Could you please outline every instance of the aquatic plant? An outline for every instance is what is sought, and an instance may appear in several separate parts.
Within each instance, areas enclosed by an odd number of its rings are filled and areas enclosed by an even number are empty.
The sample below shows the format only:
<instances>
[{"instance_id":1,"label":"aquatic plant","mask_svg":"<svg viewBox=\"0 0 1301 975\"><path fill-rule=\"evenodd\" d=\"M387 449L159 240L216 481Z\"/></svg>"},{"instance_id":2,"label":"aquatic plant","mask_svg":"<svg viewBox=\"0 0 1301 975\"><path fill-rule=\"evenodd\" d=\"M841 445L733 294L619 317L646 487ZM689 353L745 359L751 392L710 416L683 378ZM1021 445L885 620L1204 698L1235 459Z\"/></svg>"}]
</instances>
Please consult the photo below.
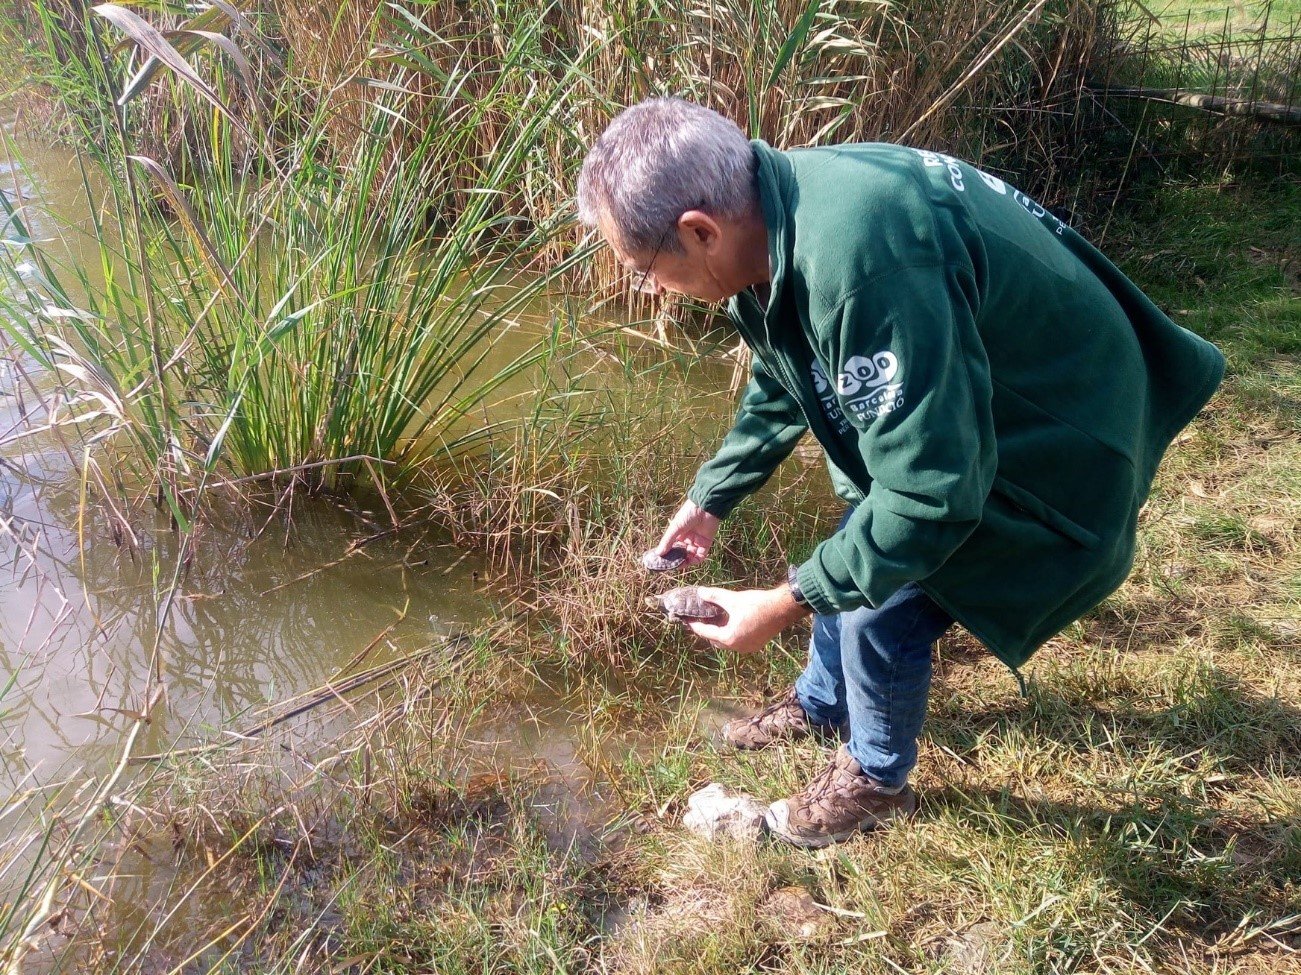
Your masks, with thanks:
<instances>
[{"instance_id":1,"label":"aquatic plant","mask_svg":"<svg viewBox=\"0 0 1301 975\"><path fill-rule=\"evenodd\" d=\"M210 108L210 166L194 184L183 187L159 161L135 151L125 104L99 103L100 113L81 123L107 144L107 152L78 152L85 183L87 210L62 224L62 237L88 231L97 266L63 261L64 241L34 239L29 212L39 201L6 200L8 246L0 262L6 327L32 357L62 379L63 422L83 430L87 467L105 495L156 493L182 521L200 484L274 477L326 488L359 477L382 487L409 473L435 453L454 453L480 440L494 425L477 414L508 380L537 362L544 345L502 341L552 279L529 266L566 217L526 224L502 210L500 198L526 176L562 90L564 79L521 96L503 93L508 78L530 68L531 37L526 27L498 53L497 80L471 97L463 89L467 69L441 75L441 123L418 128L392 106L398 84L362 85L368 96L346 158L327 151L329 103L309 91L301 97L317 107L296 140L272 147L254 130L263 117L248 78L235 74L245 105L240 111L179 58L176 50L124 7L98 7ZM498 121L495 147L472 192L461 192L451 176L432 180L433 162L482 127L490 114ZM100 24L89 21L92 42L105 56L75 66L89 87L111 88L114 66ZM398 165L387 150L396 133L412 134ZM445 197L456 192L460 205L449 215Z\"/></svg>"}]
</instances>

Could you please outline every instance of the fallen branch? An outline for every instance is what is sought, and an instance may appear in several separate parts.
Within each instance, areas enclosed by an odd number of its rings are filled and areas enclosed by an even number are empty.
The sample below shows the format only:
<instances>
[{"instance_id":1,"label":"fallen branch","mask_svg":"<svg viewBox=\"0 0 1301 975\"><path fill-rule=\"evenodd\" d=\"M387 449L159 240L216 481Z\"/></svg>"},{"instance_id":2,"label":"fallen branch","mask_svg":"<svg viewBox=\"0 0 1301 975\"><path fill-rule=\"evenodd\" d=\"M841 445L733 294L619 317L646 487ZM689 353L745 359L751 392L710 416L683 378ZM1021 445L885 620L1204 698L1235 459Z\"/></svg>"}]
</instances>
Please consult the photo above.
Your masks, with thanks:
<instances>
[{"instance_id":1,"label":"fallen branch","mask_svg":"<svg viewBox=\"0 0 1301 975\"><path fill-rule=\"evenodd\" d=\"M1104 98L1109 97L1132 98L1178 105L1210 113L1242 117L1288 125L1301 125L1301 107L1271 102L1257 101L1185 91L1178 89L1140 88L1089 88L1091 92Z\"/></svg>"},{"instance_id":2,"label":"fallen branch","mask_svg":"<svg viewBox=\"0 0 1301 975\"><path fill-rule=\"evenodd\" d=\"M129 760L130 765L158 762L171 758L197 755L233 745L261 735L268 731L325 703L342 699L343 695L359 689L436 654L468 644L469 636L458 634L428 648L361 672L336 684L329 684L294 696L274 706L263 709L261 713L271 715L243 732L228 732L228 739L191 747L133 756Z\"/></svg>"},{"instance_id":3,"label":"fallen branch","mask_svg":"<svg viewBox=\"0 0 1301 975\"><path fill-rule=\"evenodd\" d=\"M329 562L303 573L296 577L262 591L258 597L264 597L316 576L342 563L365 546L375 541L392 534L395 529L386 529L352 541L345 548L343 555Z\"/></svg>"}]
</instances>

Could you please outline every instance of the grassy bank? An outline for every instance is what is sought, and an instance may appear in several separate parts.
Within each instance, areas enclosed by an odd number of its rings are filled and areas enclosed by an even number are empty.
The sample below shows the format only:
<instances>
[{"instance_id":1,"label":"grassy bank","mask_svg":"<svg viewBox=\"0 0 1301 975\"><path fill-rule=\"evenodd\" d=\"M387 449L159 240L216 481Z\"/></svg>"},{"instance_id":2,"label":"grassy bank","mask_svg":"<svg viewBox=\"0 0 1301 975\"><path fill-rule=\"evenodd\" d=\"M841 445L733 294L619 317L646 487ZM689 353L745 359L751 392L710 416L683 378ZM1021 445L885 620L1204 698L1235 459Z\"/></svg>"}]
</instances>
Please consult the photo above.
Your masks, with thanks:
<instances>
[{"instance_id":1,"label":"grassy bank","mask_svg":"<svg viewBox=\"0 0 1301 975\"><path fill-rule=\"evenodd\" d=\"M464 647L432 657L373 705L367 724L312 749L286 739L171 762L123 821L174 881L132 897L128 880L108 905L85 893L73 897L66 922L81 954L104 932L103 971L148 964L196 971L565 972L1285 972L1301 947L1301 726L1297 620L1301 614L1301 451L1297 423L1301 367L1296 240L1301 190L1279 185L1255 189L1173 185L1113 222L1107 244L1128 271L1177 315L1228 352L1231 371L1224 390L1172 450L1144 518L1141 556L1128 585L1035 657L1025 698L1006 671L960 633L942 641L918 780L924 806L914 823L822 853L706 846L678 826L687 795L714 780L772 799L800 786L824 759L813 745L737 757L718 749L711 732L724 717L757 703L796 675L802 653L797 633L763 660L722 660L636 618L630 609L644 584L627 564L656 530L693 454L630 454L618 492L576 500L580 515L559 514L549 551L553 567L522 611ZM789 552L827 531L827 512L799 472L744 506L709 577L764 583ZM628 437L646 436L636 420L624 420Z\"/></svg>"}]
</instances>

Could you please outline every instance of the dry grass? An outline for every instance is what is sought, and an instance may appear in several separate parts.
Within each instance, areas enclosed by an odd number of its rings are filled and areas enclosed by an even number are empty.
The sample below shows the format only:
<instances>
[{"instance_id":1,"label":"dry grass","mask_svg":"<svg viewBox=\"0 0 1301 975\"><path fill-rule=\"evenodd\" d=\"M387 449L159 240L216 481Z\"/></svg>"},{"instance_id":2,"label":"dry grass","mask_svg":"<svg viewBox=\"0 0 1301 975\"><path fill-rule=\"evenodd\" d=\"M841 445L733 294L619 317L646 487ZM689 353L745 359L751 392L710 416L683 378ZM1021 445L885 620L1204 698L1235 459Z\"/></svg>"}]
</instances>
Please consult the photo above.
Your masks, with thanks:
<instances>
[{"instance_id":1,"label":"dry grass","mask_svg":"<svg viewBox=\"0 0 1301 975\"><path fill-rule=\"evenodd\" d=\"M665 645L680 648L686 644L680 634L643 609L643 596L689 580L766 588L784 577L787 565L837 518L841 503L831 497L823 481L820 451L794 460L754 504L745 506L722 529L711 565L670 581L650 576L640 567L641 554L658 543L666 521L681 500L695 471L721 435L731 405L719 397L686 390L679 377L658 367L631 374L621 391L604 390L584 400L568 382L559 393L573 414L563 419L540 420L484 463L481 457L444 469L426 493L429 514L450 530L459 544L481 549L517 596L513 608L524 627L517 638L540 653L629 665ZM583 402L603 403L594 414L582 416ZM591 358L590 347L578 356Z\"/></svg>"},{"instance_id":2,"label":"dry grass","mask_svg":"<svg viewBox=\"0 0 1301 975\"><path fill-rule=\"evenodd\" d=\"M189 55L239 118L265 129L276 144L292 145L324 117L329 131L317 144L322 163L344 166L377 130L373 105L380 100L397 124L385 128L388 170L407 169L431 129L457 133L420 163L422 178L440 191L429 207L432 222L450 221L477 191L518 114L561 85L533 166L499 201L502 211L543 226L570 209L577 164L596 135L620 108L654 94L681 94L730 115L751 135L784 147L839 141L901 141L950 152L1017 177L1018 185L1048 203L1061 202L1075 182L1095 113L1084 80L1110 76L1121 30L1115 0L971 0L898 4L832 0L737 0L695 6L663 0L633 6L572 0L548 3L391 4L370 0L275 0L250 10L240 26L204 21L205 28L229 33L244 50L257 83L247 87L221 52L202 44ZM162 72L133 107L129 122L138 147L186 183L218 163L207 106ZM42 0L52 19L69 27L54 46L88 45L85 14ZM581 287L631 299L606 259L589 264ZM76 113L103 93L55 81L65 105ZM188 27L187 15L154 16L160 26ZM23 7L14 33L39 34ZM253 171L264 165L255 154L240 153ZM550 247L553 260L568 248L559 237ZM52 78L60 72L46 51Z\"/></svg>"},{"instance_id":3,"label":"dry grass","mask_svg":"<svg viewBox=\"0 0 1301 975\"><path fill-rule=\"evenodd\" d=\"M410 94L403 110L434 123L450 109L425 91L409 60L385 64L386 45L396 36L425 38L420 53L439 68L465 71L468 93L483 85L521 25L538 23L534 38L539 64L573 59L587 66L592 83L574 92L568 126L558 130L550 158L565 172L614 109L651 95L671 91L697 97L736 119L748 132L784 146L908 135L912 142L966 152L1040 141L1036 153L1046 165L1053 162L1051 123L1022 119L1015 131L998 112L1035 106L1042 111L1068 111L1081 68L1107 56L1115 11L1106 3L1011 4L994 0L911 4L906 11L892 6L767 0L763 3L726 2L694 7L661 1L632 8L577 2L554 3L541 8L513 4L456 7L434 4L400 15L370 0L327 5L313 0L278 0L273 9L291 56L289 73L307 79L335 105L339 148L344 151L356 132L359 104L366 96L355 80L380 78L406 87ZM467 145L463 164L468 170L492 142L490 121L479 143ZM555 205L554 194L528 192L518 202L528 212ZM991 138L986 124L1001 128L1004 136Z\"/></svg>"}]
</instances>

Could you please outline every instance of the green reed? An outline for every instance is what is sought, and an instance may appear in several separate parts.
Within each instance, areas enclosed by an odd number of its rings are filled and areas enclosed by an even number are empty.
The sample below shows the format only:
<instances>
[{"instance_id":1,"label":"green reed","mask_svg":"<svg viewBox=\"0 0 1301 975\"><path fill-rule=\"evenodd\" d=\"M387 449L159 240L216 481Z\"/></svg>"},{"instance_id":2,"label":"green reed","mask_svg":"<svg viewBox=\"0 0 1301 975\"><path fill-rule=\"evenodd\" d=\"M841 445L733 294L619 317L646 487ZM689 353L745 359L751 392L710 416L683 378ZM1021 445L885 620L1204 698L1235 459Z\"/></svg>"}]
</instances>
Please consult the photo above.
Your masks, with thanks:
<instances>
[{"instance_id":1,"label":"green reed","mask_svg":"<svg viewBox=\"0 0 1301 975\"><path fill-rule=\"evenodd\" d=\"M130 106L107 100L128 77L104 25L91 18L86 59L70 67L68 86L102 93L92 115L79 115L85 137L104 146L104 152L78 151L89 206L68 220L64 235L88 229L99 267L62 260L62 242L33 240L25 207L6 202L10 243L0 260L6 327L29 353L59 378L68 402L62 420L83 430L97 481L138 495L155 489L180 515L200 483L281 474L328 487L358 476L388 484L439 454L458 451L484 438L494 425L480 416L501 386L538 362L543 345L525 342L514 356L500 353L500 341L568 263L534 274L529 263L566 220L525 223L505 212L500 199L524 180L567 81L563 74L521 93L515 78L534 69L539 16L502 41L487 81L478 63L420 78L423 93L446 107L438 125L411 122L399 109L408 89L400 82L356 80L358 130L344 154L328 133L332 101L304 89L299 105L312 109L294 140L271 148L257 128L285 107L258 106L258 92L237 75L223 93L175 71L168 80L207 105L209 166L191 185L181 186L161 163L135 149ZM491 124L495 149L470 190L438 163ZM454 192L460 204L450 219L439 220ZM388 58L405 56L390 31ZM232 94L243 100L243 112L229 108ZM411 50L428 38L410 36Z\"/></svg>"}]
</instances>

